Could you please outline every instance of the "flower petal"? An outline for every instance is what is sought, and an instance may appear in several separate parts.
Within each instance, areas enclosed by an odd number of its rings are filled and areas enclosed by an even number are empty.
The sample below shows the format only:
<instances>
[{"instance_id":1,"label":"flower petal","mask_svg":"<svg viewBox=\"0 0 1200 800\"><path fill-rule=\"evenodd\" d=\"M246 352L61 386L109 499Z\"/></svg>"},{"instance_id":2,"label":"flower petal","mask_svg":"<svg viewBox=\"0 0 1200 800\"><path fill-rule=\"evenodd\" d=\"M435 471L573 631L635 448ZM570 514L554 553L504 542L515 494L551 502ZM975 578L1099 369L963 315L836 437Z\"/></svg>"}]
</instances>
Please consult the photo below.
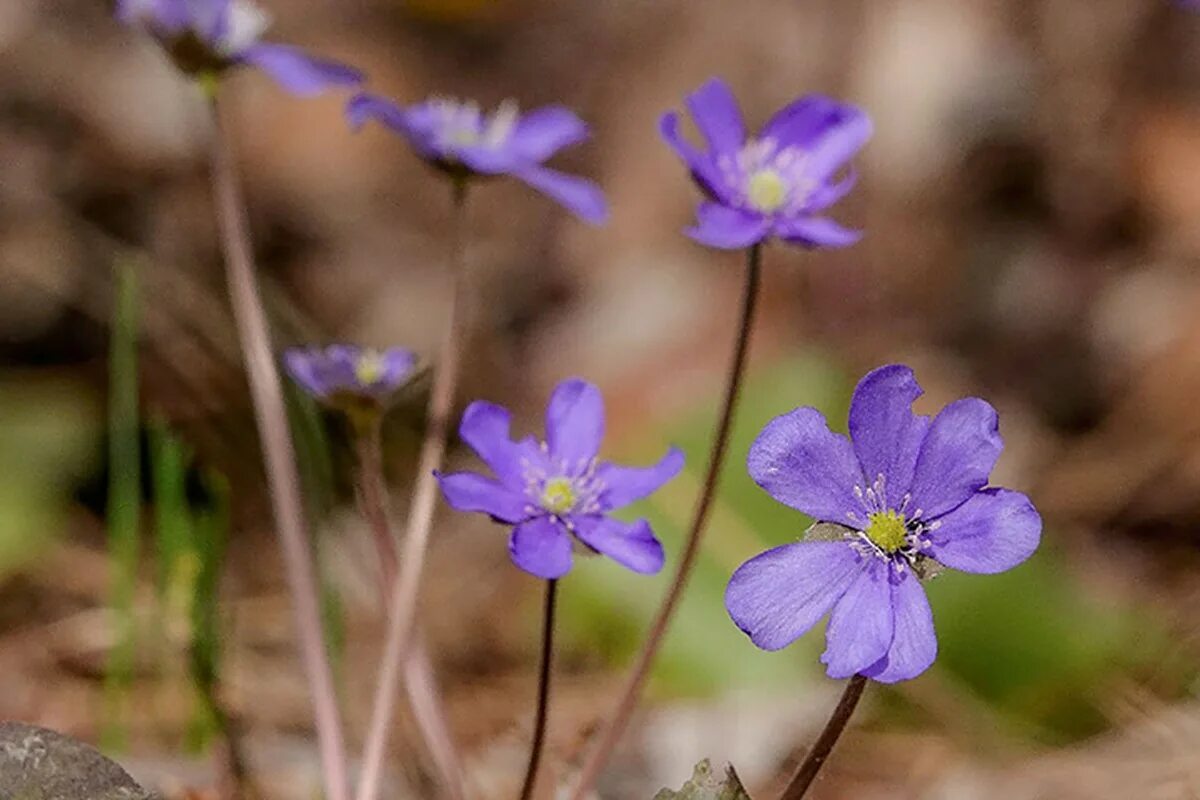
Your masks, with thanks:
<instances>
[{"instance_id":1,"label":"flower petal","mask_svg":"<svg viewBox=\"0 0 1200 800\"><path fill-rule=\"evenodd\" d=\"M854 244L861 240L863 232L846 228L829 218L816 216L777 219L774 225L774 233L785 241L810 247L843 248Z\"/></svg>"},{"instance_id":2,"label":"flower petal","mask_svg":"<svg viewBox=\"0 0 1200 800\"><path fill-rule=\"evenodd\" d=\"M450 474L435 473L447 504L457 511L486 513L500 521L514 523L527 518L528 499L521 493L515 492L496 481L475 473L462 472Z\"/></svg>"},{"instance_id":3,"label":"flower petal","mask_svg":"<svg viewBox=\"0 0 1200 800\"><path fill-rule=\"evenodd\" d=\"M805 172L807 178L818 184L825 183L841 170L849 159L857 153L873 134L873 123L864 111L852 105L843 105L841 115L836 124L828 128L811 146Z\"/></svg>"},{"instance_id":4,"label":"flower petal","mask_svg":"<svg viewBox=\"0 0 1200 800\"><path fill-rule=\"evenodd\" d=\"M573 378L562 381L553 392L546 411L546 439L550 455L564 466L570 474L577 474L587 467L598 451L604 432L604 407L603 398L597 387L581 379Z\"/></svg>"},{"instance_id":5,"label":"flower petal","mask_svg":"<svg viewBox=\"0 0 1200 800\"><path fill-rule=\"evenodd\" d=\"M578 177L565 174L548 168L537 166L527 166L514 171L514 176L556 201L585 221L597 225L605 223L608 217L608 205L603 193L594 182Z\"/></svg>"},{"instance_id":6,"label":"flower petal","mask_svg":"<svg viewBox=\"0 0 1200 800\"><path fill-rule=\"evenodd\" d=\"M847 195L853 189L857 182L857 172L850 168L844 176L835 182L823 184L814 190L808 197L804 207L806 211L813 213L826 210Z\"/></svg>"},{"instance_id":7,"label":"flower petal","mask_svg":"<svg viewBox=\"0 0 1200 800\"><path fill-rule=\"evenodd\" d=\"M892 604L895 615L895 627L893 639L887 655L861 673L881 683L892 683L913 678L925 671L936 658L938 648L931 610L924 590L916 576L910 570L892 582Z\"/></svg>"},{"instance_id":8,"label":"flower petal","mask_svg":"<svg viewBox=\"0 0 1200 800\"><path fill-rule=\"evenodd\" d=\"M519 118L511 135L510 146L521 158L533 162L545 161L561 149L585 141L589 135L588 126L573 112L562 106L548 106L530 111Z\"/></svg>"},{"instance_id":9,"label":"flower petal","mask_svg":"<svg viewBox=\"0 0 1200 800\"><path fill-rule=\"evenodd\" d=\"M331 87L352 87L362 83L365 77L360 71L339 63L310 56L291 46L270 44L258 44L237 55L238 60L256 67L269 75L285 90L297 96L314 96Z\"/></svg>"},{"instance_id":10,"label":"flower petal","mask_svg":"<svg viewBox=\"0 0 1200 800\"><path fill-rule=\"evenodd\" d=\"M892 606L892 588L889 580L890 566L880 559L870 557L867 564L834 607L826 633L827 648L820 660L826 664L829 677L837 679L848 678L869 668L886 655L893 640L894 624L894 612Z\"/></svg>"},{"instance_id":11,"label":"flower petal","mask_svg":"<svg viewBox=\"0 0 1200 800\"><path fill-rule=\"evenodd\" d=\"M654 574L660 571L665 561L665 557L662 545L655 537L648 522L644 520L628 523L600 515L572 516L576 536L588 546L633 571L644 574Z\"/></svg>"},{"instance_id":12,"label":"flower petal","mask_svg":"<svg viewBox=\"0 0 1200 800\"><path fill-rule=\"evenodd\" d=\"M733 153L739 150L746 140L746 131L740 110L729 86L720 79L712 78L687 97L685 102L697 127L706 140L712 153Z\"/></svg>"},{"instance_id":13,"label":"flower petal","mask_svg":"<svg viewBox=\"0 0 1200 800\"><path fill-rule=\"evenodd\" d=\"M742 564L732 575L725 594L725 605L734 623L749 636L756 646L766 650L777 650L787 646L817 623L844 594L863 567L861 557L846 542L801 542L773 548Z\"/></svg>"},{"instance_id":14,"label":"flower petal","mask_svg":"<svg viewBox=\"0 0 1200 800\"><path fill-rule=\"evenodd\" d=\"M904 494L910 487L918 454L929 424L928 418L912 414L912 402L924 393L909 367L901 365L889 365L872 370L859 382L852 397L849 414L849 432L865 478L872 486L879 475L883 475L886 506L897 509Z\"/></svg>"},{"instance_id":15,"label":"flower petal","mask_svg":"<svg viewBox=\"0 0 1200 800\"><path fill-rule=\"evenodd\" d=\"M809 150L822 138L853 115L854 108L838 102L824 95L814 94L799 98L776 112L763 127L758 138L762 140L774 140L780 148L795 147Z\"/></svg>"},{"instance_id":16,"label":"flower petal","mask_svg":"<svg viewBox=\"0 0 1200 800\"><path fill-rule=\"evenodd\" d=\"M460 438L489 466L501 483L515 491L524 486L520 444L512 441L510 436L511 414L506 408L484 401L475 401L470 404L464 412L459 429Z\"/></svg>"},{"instance_id":17,"label":"flower petal","mask_svg":"<svg viewBox=\"0 0 1200 800\"><path fill-rule=\"evenodd\" d=\"M928 535L934 546L930 554L938 561L948 567L966 572L990 574L1005 571L1025 561L1038 548L1043 521L1027 496L1021 493L1000 488L992 488L979 491L964 503L938 519L939 527Z\"/></svg>"},{"instance_id":18,"label":"flower petal","mask_svg":"<svg viewBox=\"0 0 1200 800\"><path fill-rule=\"evenodd\" d=\"M377 382L389 388L397 387L411 374L416 364L416 357L414 353L404 348L390 348L382 354L383 368L383 377Z\"/></svg>"},{"instance_id":19,"label":"flower petal","mask_svg":"<svg viewBox=\"0 0 1200 800\"><path fill-rule=\"evenodd\" d=\"M316 364L317 360L313 352L307 348L295 347L285 351L283 360L288 373L305 392L317 398L324 398L327 393L327 386L318 373Z\"/></svg>"},{"instance_id":20,"label":"flower petal","mask_svg":"<svg viewBox=\"0 0 1200 800\"><path fill-rule=\"evenodd\" d=\"M514 563L523 570L543 579L557 579L569 572L572 562L572 541L567 531L548 517L539 517L519 524L514 529L509 541L509 552Z\"/></svg>"},{"instance_id":21,"label":"flower petal","mask_svg":"<svg viewBox=\"0 0 1200 800\"><path fill-rule=\"evenodd\" d=\"M822 414L815 409L804 407L775 418L764 428L750 448L747 464L751 477L778 501L812 516L818 521L834 522L845 525L853 523L847 513L861 510L861 504L854 494L854 486L863 486L863 477L851 442L845 437L830 431Z\"/></svg>"},{"instance_id":22,"label":"flower petal","mask_svg":"<svg viewBox=\"0 0 1200 800\"><path fill-rule=\"evenodd\" d=\"M911 488L912 508L921 510L923 519L931 520L957 507L986 485L991 471L1003 448L1003 443L998 431L998 415L991 405L979 398L966 398L947 405L932 421L917 460Z\"/></svg>"},{"instance_id":23,"label":"flower petal","mask_svg":"<svg viewBox=\"0 0 1200 800\"><path fill-rule=\"evenodd\" d=\"M650 495L661 486L676 476L684 466L684 454L677 448L672 447L656 465L649 467L630 467L620 466L607 462L600 464L596 472L596 480L605 487L599 501L605 510L617 509Z\"/></svg>"},{"instance_id":24,"label":"flower petal","mask_svg":"<svg viewBox=\"0 0 1200 800\"><path fill-rule=\"evenodd\" d=\"M727 201L730 197L730 191L726 179L710 158L699 151L679 133L679 115L674 112L668 112L661 117L659 127L661 136L686 164L693 179L708 196Z\"/></svg>"},{"instance_id":25,"label":"flower petal","mask_svg":"<svg viewBox=\"0 0 1200 800\"><path fill-rule=\"evenodd\" d=\"M441 157L432 144L431 133L419 124L419 106L414 110L406 109L381 96L363 92L355 95L348 101L345 111L346 119L352 130L358 131L370 120L376 121L407 139L422 157L431 158Z\"/></svg>"},{"instance_id":26,"label":"flower petal","mask_svg":"<svg viewBox=\"0 0 1200 800\"><path fill-rule=\"evenodd\" d=\"M770 221L761 215L737 209L714 202L703 202L697 209L698 224L684 232L692 239L704 245L720 249L742 249L763 240L768 234L770 227Z\"/></svg>"}]
</instances>

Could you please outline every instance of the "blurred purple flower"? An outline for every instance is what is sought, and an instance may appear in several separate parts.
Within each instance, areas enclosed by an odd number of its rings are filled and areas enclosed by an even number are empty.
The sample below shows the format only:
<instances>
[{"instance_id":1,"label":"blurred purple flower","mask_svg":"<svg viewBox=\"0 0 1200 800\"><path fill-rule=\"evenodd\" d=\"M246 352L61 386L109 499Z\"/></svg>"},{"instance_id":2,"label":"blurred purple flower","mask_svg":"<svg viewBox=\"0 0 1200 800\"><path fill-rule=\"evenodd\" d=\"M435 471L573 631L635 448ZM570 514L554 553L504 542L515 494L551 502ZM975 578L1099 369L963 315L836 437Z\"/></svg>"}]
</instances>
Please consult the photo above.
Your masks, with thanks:
<instances>
[{"instance_id":1,"label":"blurred purple flower","mask_svg":"<svg viewBox=\"0 0 1200 800\"><path fill-rule=\"evenodd\" d=\"M510 437L510 413L504 408L481 401L472 402L463 415L459 435L493 471L495 479L471 472L437 475L447 503L458 511L484 512L500 522L514 524L509 543L510 557L518 567L540 578L557 579L568 572L572 563L573 538L591 551L602 553L635 572L650 574L658 572L664 564L664 550L645 519L630 523L608 517L608 513L647 496L678 474L684 463L683 454L672 447L657 465L645 468L625 467L596 459L604 428L604 406L598 388L580 379L569 379L557 385L546 411L546 443L538 443L532 435L514 443Z\"/></svg>"},{"instance_id":2,"label":"blurred purple flower","mask_svg":"<svg viewBox=\"0 0 1200 800\"><path fill-rule=\"evenodd\" d=\"M474 176L511 175L550 197L590 223L601 224L608 218L607 204L601 191L593 182L546 168L543 163L564 148L584 141L590 135L587 126L571 110L551 105L521 115L513 101L505 101L492 113L483 113L475 103L441 98L433 98L412 106L402 107L376 95L361 93L350 100L347 109L347 120L356 131L369 120L374 119L404 137L421 158L456 178L465 179Z\"/></svg>"},{"instance_id":3,"label":"blurred purple flower","mask_svg":"<svg viewBox=\"0 0 1200 800\"><path fill-rule=\"evenodd\" d=\"M679 114L670 111L661 118L660 133L687 165L693 178L708 199L698 207L698 224L686 232L696 241L720 249L741 249L773 237L812 247L846 247L862 237L821 214L850 191L856 181L853 171L837 177L847 162L872 135L872 122L861 109L815 94L798 99L776 113L755 138L748 138L739 107L728 86L718 79L711 79L685 99L693 120L709 146L706 151L699 151L679 134Z\"/></svg>"},{"instance_id":4,"label":"blurred purple flower","mask_svg":"<svg viewBox=\"0 0 1200 800\"><path fill-rule=\"evenodd\" d=\"M416 358L409 350L394 348L381 351L352 345L336 344L325 347L305 347L289 348L284 355L284 363L289 374L308 394L327 404L344 410L384 408L392 397L413 375Z\"/></svg>"},{"instance_id":5,"label":"blurred purple flower","mask_svg":"<svg viewBox=\"0 0 1200 800\"><path fill-rule=\"evenodd\" d=\"M244 65L259 68L290 93L301 96L317 95L329 87L358 85L365 79L361 72L342 64L312 57L291 46L263 43L260 38L270 25L270 16L250 0L117 0L116 16L124 24L145 29L159 40L179 68L189 75L203 76L217 74L233 66Z\"/></svg>"},{"instance_id":6,"label":"blurred purple flower","mask_svg":"<svg viewBox=\"0 0 1200 800\"><path fill-rule=\"evenodd\" d=\"M844 678L859 674L887 683L914 678L930 666L938 653L932 614L919 577L934 563L972 573L998 573L1024 562L1040 544L1041 518L1023 493L987 486L989 474L1002 449L996 411L985 401L969 397L947 405L934 419L912 414L911 403L923 393L908 366L894 365L877 368L862 379L853 395L849 416L850 438L830 432L820 412L803 407L770 421L751 447L747 465L752 478L777 500L818 520L807 540L774 548L744 563L730 579L725 600L732 619L761 649L782 649L832 611L826 634L827 648L821 659L831 677Z\"/></svg>"}]
</instances>

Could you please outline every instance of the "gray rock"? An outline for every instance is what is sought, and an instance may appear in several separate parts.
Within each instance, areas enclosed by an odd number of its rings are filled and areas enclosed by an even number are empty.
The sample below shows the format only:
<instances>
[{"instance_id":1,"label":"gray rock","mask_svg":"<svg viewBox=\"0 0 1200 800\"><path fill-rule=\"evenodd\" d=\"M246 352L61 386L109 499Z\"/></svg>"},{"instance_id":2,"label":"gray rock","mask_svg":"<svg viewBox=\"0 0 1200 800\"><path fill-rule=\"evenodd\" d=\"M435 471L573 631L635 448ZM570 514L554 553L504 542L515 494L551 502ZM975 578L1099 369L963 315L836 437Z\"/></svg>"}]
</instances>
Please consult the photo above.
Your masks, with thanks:
<instances>
[{"instance_id":1,"label":"gray rock","mask_svg":"<svg viewBox=\"0 0 1200 800\"><path fill-rule=\"evenodd\" d=\"M153 800L154 796L143 789L118 765L89 745L50 730L17 722L0 722L0 800Z\"/></svg>"}]
</instances>

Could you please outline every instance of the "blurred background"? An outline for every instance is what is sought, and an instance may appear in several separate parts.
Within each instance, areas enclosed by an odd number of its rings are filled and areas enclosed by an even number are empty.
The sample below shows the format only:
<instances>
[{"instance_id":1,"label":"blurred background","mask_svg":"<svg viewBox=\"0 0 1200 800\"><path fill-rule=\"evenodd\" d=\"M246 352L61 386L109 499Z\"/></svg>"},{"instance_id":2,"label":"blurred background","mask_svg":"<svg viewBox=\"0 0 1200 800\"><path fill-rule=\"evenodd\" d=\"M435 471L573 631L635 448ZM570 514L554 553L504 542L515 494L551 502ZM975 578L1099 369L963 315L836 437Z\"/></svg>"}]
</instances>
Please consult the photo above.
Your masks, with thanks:
<instances>
[{"instance_id":1,"label":"blurred background","mask_svg":"<svg viewBox=\"0 0 1200 800\"><path fill-rule=\"evenodd\" d=\"M1200 798L1200 571L1200 280L1200 16L1165 0L263 0L277 20L272 36L363 67L375 90L407 102L435 93L532 106L562 101L594 125L594 139L554 163L600 181L615 209L609 226L593 230L515 181L489 183L472 196L470 263L477 290L461 404L480 397L513 407L521 432L541 430L540 409L557 380L579 374L601 385L609 407L608 457L647 464L674 442L689 453L687 471L639 509L666 541L670 572L699 482L733 333L742 263L685 239L697 194L656 131L657 116L713 74L733 84L752 128L796 95L818 90L865 106L878 132L857 162L862 182L835 215L867 236L840 253L768 248L764 301L736 436L700 564L655 673L649 698L601 784L601 797L637 800L683 782L701 757L732 761L755 796L771 797L823 723L841 688L820 671L821 631L780 653L760 653L729 622L721 604L726 578L746 557L799 536L807 522L758 490L741 469L750 440L770 417L804 404L820 407L840 427L856 378L879 363L908 362L926 389L923 413L963 395L982 395L999 408L1006 445L994 482L1029 492L1045 517L1044 546L1028 564L995 578L946 574L929 584L942 655L921 679L871 692L811 797L818 799ZM151 44L117 25L101 0L3 0L0 4L0 699L0 713L105 744L138 778L172 798L217 798L231 765L242 764L264 797L314 797L315 745L214 231L202 103ZM450 295L444 274L449 192L396 138L376 127L352 135L335 96L298 102L255 74L231 82L238 151L277 345L343 340L433 353ZM478 798L515 795L530 736L541 584L509 565L504 528L442 510L434 535L422 614L439 683ZM382 636L372 541L354 512L347 431L301 397L291 399L325 590L323 600L353 748L361 744ZM665 584L592 558L562 582L563 645L558 657L547 774L568 781L611 702ZM393 511L403 520L428 381L414 383L384 429ZM427 797L429 778L409 719L393 738L392 797ZM139 447L109 446L108 429L136 424ZM451 463L474 463L456 443Z\"/></svg>"}]
</instances>

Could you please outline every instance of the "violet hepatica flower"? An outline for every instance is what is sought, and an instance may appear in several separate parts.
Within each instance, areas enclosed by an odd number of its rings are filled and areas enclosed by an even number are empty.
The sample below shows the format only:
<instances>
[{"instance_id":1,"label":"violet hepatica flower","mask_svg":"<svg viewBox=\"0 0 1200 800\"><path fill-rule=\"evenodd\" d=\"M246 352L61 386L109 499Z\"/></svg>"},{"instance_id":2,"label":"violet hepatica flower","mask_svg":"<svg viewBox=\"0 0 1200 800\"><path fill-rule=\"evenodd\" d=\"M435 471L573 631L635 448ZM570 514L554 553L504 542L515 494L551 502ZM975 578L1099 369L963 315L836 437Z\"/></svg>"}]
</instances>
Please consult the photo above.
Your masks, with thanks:
<instances>
[{"instance_id":1,"label":"violet hepatica flower","mask_svg":"<svg viewBox=\"0 0 1200 800\"><path fill-rule=\"evenodd\" d=\"M515 177L553 199L586 221L596 224L604 222L608 213L604 195L593 182L546 168L544 163L561 149L584 141L589 135L588 128L571 110L553 105L520 114L514 102L506 101L490 113L483 112L475 103L442 98L435 98L404 108L376 95L362 93L351 99L347 107L347 118L353 128L358 129L369 120L375 119L407 140L421 158L457 179L504 175Z\"/></svg>"},{"instance_id":2,"label":"violet hepatica flower","mask_svg":"<svg viewBox=\"0 0 1200 800\"><path fill-rule=\"evenodd\" d=\"M410 351L400 348L377 350L344 344L336 344L323 347L300 347L288 349L284 355L284 364L291 377L309 394L327 405L349 411L384 409L395 394L413 375L416 358Z\"/></svg>"},{"instance_id":3,"label":"violet hepatica flower","mask_svg":"<svg viewBox=\"0 0 1200 800\"><path fill-rule=\"evenodd\" d=\"M878 368L864 377L854 392L849 415L850 438L830 432L822 415L813 408L799 408L770 422L752 445L748 460L749 475L775 499L818 520L807 540L774 548L746 562L732 576L724 598L732 619L761 649L776 650L785 647L831 612L826 634L827 648L821 658L830 677L843 678L858 674L889 683L916 677L931 665L938 651L931 611L920 577L934 564L972 573L999 573L1028 559L1039 544L1042 520L1025 494L988 486L989 474L1002 449L996 411L981 399L969 398L950 403L933 419L912 414L911 403L923 392L908 367L894 365Z\"/></svg>"},{"instance_id":4,"label":"violet hepatica flower","mask_svg":"<svg viewBox=\"0 0 1200 800\"><path fill-rule=\"evenodd\" d=\"M315 95L330 87L358 85L364 80L362 73L345 65L312 57L294 47L261 42L260 38L270 25L271 17L250 0L117 0L116 15L121 22L144 29L157 38L181 70L192 76L217 75L232 67L245 65L258 68L291 93L302 96Z\"/></svg>"},{"instance_id":5,"label":"violet hepatica flower","mask_svg":"<svg viewBox=\"0 0 1200 800\"><path fill-rule=\"evenodd\" d=\"M698 224L686 232L696 241L719 249L741 249L773 237L812 247L845 247L858 241L862 234L842 227L822 213L848 193L855 183L854 172L843 172L848 161L872 135L872 122L862 110L817 94L802 97L777 112L754 138L748 136L738 104L726 83L713 78L685 99L693 119L708 147L699 151L679 133L679 114L669 111L660 121L661 134L687 165L695 182L708 198L697 210Z\"/></svg>"},{"instance_id":6,"label":"violet hepatica flower","mask_svg":"<svg viewBox=\"0 0 1200 800\"><path fill-rule=\"evenodd\" d=\"M456 510L488 513L497 521L514 525L508 546L515 565L539 578L556 579L569 572L575 542L586 552L600 552L637 573L654 574L664 566L664 551L645 519L629 523L612 518L608 514L652 493L678 473L684 462L682 453L673 447L655 466L643 468L619 466L596 458L604 430L604 406L598 388L580 379L567 379L554 390L546 412L546 442L540 443L530 436L515 442L510 438L510 412L499 406L477 400L465 410L459 435L491 469L494 478L470 472L437 475L447 503Z\"/></svg>"}]
</instances>

